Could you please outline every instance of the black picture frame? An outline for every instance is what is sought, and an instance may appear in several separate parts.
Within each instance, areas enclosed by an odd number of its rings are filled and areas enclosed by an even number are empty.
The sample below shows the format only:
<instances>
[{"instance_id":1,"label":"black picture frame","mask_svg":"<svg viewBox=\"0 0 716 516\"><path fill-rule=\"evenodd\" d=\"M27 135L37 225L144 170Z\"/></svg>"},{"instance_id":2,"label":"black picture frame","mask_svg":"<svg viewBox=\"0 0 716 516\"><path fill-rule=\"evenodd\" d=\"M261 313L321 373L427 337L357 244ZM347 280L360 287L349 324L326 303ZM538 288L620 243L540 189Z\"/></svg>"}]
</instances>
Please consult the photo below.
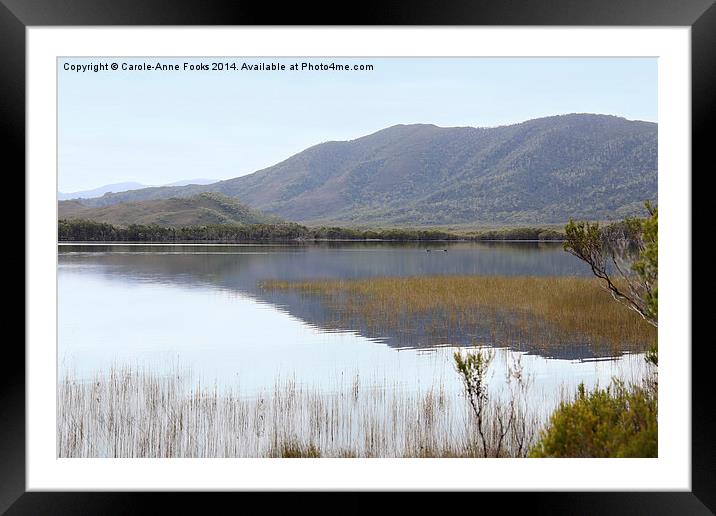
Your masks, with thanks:
<instances>
[{"instance_id":1,"label":"black picture frame","mask_svg":"<svg viewBox=\"0 0 716 516\"><path fill-rule=\"evenodd\" d=\"M30 26L195 25L424 25L691 26L692 116L692 168L706 175L709 152L713 144L708 135L716 114L716 7L713 0L510 0L428 2L421 0L403 4L387 1L343 5L288 3L280 8L270 3L233 1L147 0L0 0L0 142L6 148L2 154L5 179L23 177L25 166L25 29ZM711 339L692 346L692 488L691 492L489 493L455 495L451 502L475 504L475 496L480 496L480 504L509 496L511 512L520 505L533 514L712 514L716 509L716 434L709 372L714 362ZM109 514L142 513L151 509L149 502L160 502L164 511L187 512L194 502L184 493L94 493L25 492L25 352L17 338L5 337L5 367L0 380L0 514ZM357 493L351 493L352 501L338 504L322 499L321 504L326 511L365 512L374 506ZM403 512L425 507L424 495L419 492L400 502ZM307 493L292 493L282 499L288 505L301 505ZM242 505L264 494L243 493ZM204 513L209 507L206 494L200 502ZM315 502L305 507L321 511ZM236 494L222 494L223 500Z\"/></svg>"}]
</instances>

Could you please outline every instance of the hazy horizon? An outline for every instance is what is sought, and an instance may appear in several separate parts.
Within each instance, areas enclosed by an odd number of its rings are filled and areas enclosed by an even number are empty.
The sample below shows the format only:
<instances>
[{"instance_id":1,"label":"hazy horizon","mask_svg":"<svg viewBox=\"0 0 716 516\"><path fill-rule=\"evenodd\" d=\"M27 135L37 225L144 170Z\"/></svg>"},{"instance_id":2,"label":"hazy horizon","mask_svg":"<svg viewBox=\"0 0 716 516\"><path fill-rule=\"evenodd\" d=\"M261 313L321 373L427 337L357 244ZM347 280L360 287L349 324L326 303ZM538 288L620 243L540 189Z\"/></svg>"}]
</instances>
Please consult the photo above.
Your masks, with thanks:
<instances>
[{"instance_id":1,"label":"hazy horizon","mask_svg":"<svg viewBox=\"0 0 716 516\"><path fill-rule=\"evenodd\" d=\"M86 64L94 62L174 63L229 60L223 59L145 58L88 59L58 59L58 191L65 192L85 191L116 183L164 184L199 177L221 180L245 175L275 164L305 149L326 141L351 140L395 125L432 124L442 127L491 127L517 123L536 118L574 113L595 113L657 123L657 62L655 58L333 58L298 59L302 62L373 63L374 71L333 71L151 72L145 71L87 72L65 71L62 64ZM297 59L252 59L232 58L238 63L294 63Z\"/></svg>"}]
</instances>

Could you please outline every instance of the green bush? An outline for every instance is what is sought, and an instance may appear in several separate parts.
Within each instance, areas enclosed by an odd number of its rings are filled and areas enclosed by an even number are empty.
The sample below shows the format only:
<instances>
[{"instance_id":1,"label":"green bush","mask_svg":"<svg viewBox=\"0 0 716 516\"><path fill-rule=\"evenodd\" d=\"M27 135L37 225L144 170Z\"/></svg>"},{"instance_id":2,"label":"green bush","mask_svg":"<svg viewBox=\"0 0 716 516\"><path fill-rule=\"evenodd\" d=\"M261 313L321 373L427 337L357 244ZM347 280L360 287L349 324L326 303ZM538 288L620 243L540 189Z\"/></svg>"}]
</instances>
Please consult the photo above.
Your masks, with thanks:
<instances>
[{"instance_id":1,"label":"green bush","mask_svg":"<svg viewBox=\"0 0 716 516\"><path fill-rule=\"evenodd\" d=\"M599 388L587 393L582 383L573 402L563 402L550 418L549 424L541 433L539 441L530 452L529 457L656 457L658 452L657 413L657 399L656 384L633 385L627 388L622 382L616 381L604 390Z\"/></svg>"}]
</instances>

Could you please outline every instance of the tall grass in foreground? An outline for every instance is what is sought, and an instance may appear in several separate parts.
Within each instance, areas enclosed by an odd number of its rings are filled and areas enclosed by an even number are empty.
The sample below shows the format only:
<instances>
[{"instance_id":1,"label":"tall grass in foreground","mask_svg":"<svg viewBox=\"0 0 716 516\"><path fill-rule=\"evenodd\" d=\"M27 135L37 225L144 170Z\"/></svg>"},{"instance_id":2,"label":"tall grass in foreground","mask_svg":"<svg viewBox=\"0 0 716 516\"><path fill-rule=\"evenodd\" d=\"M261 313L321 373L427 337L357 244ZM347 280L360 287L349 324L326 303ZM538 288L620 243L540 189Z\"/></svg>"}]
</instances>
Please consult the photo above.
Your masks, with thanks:
<instances>
[{"instance_id":1,"label":"tall grass in foreground","mask_svg":"<svg viewBox=\"0 0 716 516\"><path fill-rule=\"evenodd\" d=\"M245 399L236 393L202 387L188 388L187 376L179 374L162 376L134 369L113 369L84 383L68 375L62 379L58 392L57 448L59 457L444 457L525 456L536 438L539 427L548 415L528 406L523 388L514 389L509 395L491 397L485 405L478 436L473 414L463 396L448 393L441 384L422 392L407 392L396 386L383 385L364 387L359 377L329 393L303 387L290 380L277 384L273 392ZM505 435L503 416L511 405L512 430Z\"/></svg>"},{"instance_id":2,"label":"tall grass in foreground","mask_svg":"<svg viewBox=\"0 0 716 516\"><path fill-rule=\"evenodd\" d=\"M357 324L377 331L389 329L404 333L419 331L429 337L448 337L469 334L486 336L485 340L520 349L527 343L531 348L548 348L577 344L586 344L614 351L644 351L656 340L656 329L643 321L639 316L616 303L595 278L565 277L447 276L417 276L413 277L381 277L352 280L323 280L292 282L280 281L263 281L260 286L268 290L289 290L320 297L327 308L335 312L334 326L343 327Z\"/></svg>"}]
</instances>

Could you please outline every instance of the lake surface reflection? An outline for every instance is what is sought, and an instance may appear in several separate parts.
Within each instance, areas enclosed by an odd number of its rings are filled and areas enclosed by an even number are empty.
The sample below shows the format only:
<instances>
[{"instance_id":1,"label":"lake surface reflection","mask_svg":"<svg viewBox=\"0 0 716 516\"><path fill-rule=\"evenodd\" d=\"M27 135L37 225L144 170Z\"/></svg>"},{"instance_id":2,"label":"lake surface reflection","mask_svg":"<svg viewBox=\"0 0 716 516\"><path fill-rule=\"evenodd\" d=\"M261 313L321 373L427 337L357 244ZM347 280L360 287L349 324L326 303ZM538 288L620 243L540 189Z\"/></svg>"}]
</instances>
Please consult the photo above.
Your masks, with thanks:
<instances>
[{"instance_id":1,"label":"lake surface reflection","mask_svg":"<svg viewBox=\"0 0 716 516\"><path fill-rule=\"evenodd\" d=\"M453 345L432 345L417 335L407 339L358 327L330 331L325 324L329 315L321 301L289 291L267 291L258 285L264 280L346 279L385 276L449 275L590 276L589 268L561 249L561 243L442 243L436 244L336 243L321 245L209 245L193 246L171 245L60 245L58 261L59 334L58 351L60 375L69 371L84 379L113 366L133 366L164 373L187 367L203 383L232 386L247 395L270 391L278 380L292 378L304 385L327 389L350 383L358 375L363 384L385 384L398 389L414 390L439 384L454 392L461 388L452 364ZM546 396L558 388L608 383L612 375L638 375L643 360L640 355L624 355L613 360L603 360L590 349L581 347L548 357L533 353L522 356L526 372L533 376L537 392ZM505 350L497 354L494 369L496 386L507 363L519 353Z\"/></svg>"}]
</instances>

